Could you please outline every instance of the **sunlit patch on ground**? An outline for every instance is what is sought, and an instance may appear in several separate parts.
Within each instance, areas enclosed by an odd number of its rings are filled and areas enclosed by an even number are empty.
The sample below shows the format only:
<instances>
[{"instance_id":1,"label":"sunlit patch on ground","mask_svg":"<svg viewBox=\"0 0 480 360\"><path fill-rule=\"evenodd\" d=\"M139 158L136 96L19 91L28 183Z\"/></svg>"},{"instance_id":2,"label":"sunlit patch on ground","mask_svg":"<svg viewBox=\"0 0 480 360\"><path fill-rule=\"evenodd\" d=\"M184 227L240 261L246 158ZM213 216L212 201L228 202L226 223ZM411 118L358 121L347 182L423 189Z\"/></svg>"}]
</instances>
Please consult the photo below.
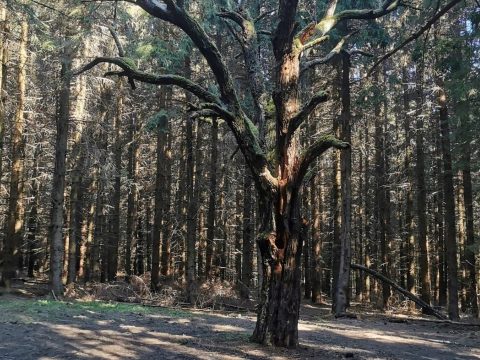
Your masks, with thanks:
<instances>
[{"instance_id":1,"label":"sunlit patch on ground","mask_svg":"<svg viewBox=\"0 0 480 360\"><path fill-rule=\"evenodd\" d=\"M478 341L480 333L430 324L406 324L390 323L377 319L360 320L350 319L335 320L327 312L315 307L304 307L305 316L299 327L301 346L295 350L269 348L253 344L248 341L255 324L254 314L244 315L172 308L153 308L130 304L91 302L80 302L64 303L52 301L13 300L9 301L1 300L0 308L0 360L65 359L212 359L225 360L248 359L290 360L295 359L338 359L347 357L357 359L479 359L480 355Z\"/></svg>"}]
</instances>

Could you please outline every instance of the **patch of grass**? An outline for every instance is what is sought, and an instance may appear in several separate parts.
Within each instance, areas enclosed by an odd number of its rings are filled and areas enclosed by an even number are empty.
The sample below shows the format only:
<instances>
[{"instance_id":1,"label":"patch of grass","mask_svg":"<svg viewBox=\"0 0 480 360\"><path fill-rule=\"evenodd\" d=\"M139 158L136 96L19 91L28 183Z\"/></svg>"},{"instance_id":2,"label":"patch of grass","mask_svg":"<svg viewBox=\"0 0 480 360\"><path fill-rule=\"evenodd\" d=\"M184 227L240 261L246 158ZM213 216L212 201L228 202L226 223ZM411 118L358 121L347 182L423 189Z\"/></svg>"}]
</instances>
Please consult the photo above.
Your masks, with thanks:
<instances>
[{"instance_id":1,"label":"patch of grass","mask_svg":"<svg viewBox=\"0 0 480 360\"><path fill-rule=\"evenodd\" d=\"M171 317L192 317L192 313L181 309L161 307L154 307L144 306L137 304L92 301L93 302L77 302L73 304L83 310L93 311L99 313L127 313L147 315L161 315Z\"/></svg>"},{"instance_id":2,"label":"patch of grass","mask_svg":"<svg viewBox=\"0 0 480 360\"><path fill-rule=\"evenodd\" d=\"M87 302L66 302L49 300L45 299L39 300L15 300L0 300L0 322L15 322L30 323L36 321L53 321L74 316L94 314L126 314L149 315L157 315L176 318L183 317L189 318L193 316L191 312L173 308L148 307L137 304L93 301Z\"/></svg>"}]
</instances>

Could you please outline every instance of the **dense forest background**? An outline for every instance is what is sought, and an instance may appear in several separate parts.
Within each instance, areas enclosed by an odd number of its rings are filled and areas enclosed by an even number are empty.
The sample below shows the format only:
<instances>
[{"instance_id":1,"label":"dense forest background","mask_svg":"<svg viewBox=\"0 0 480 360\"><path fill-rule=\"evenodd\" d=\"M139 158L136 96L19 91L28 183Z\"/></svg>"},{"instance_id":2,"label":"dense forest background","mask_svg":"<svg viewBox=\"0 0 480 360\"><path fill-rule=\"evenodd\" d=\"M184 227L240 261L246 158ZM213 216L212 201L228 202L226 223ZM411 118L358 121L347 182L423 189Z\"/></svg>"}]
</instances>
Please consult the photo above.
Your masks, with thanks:
<instances>
[{"instance_id":1,"label":"dense forest background","mask_svg":"<svg viewBox=\"0 0 480 360\"><path fill-rule=\"evenodd\" d=\"M150 272L152 290L159 290L164 282L184 283L189 272L197 284L220 281L237 288L242 298L255 298L263 275L257 251L258 200L253 179L234 138L224 121L199 106L190 94L176 87L143 84L124 77L109 76L119 68L104 63L87 72L74 73L95 57L123 57L130 66L154 74L174 73L187 76L213 93L218 91L204 58L178 28L154 18L135 6L122 2L92 1L4 0L0 2L0 250L3 283L8 286L13 278L26 277L45 279L53 272L60 272L64 283L109 282ZM302 290L304 297L316 303L329 301L336 285L340 256L342 224L350 223L351 261L377 271L430 304L442 307L457 294L460 312L478 316L480 233L480 120L480 5L474 1L461 2L410 44L372 68L375 62L418 30L443 5L441 1L407 1L403 8L377 20L343 22L330 36L324 49L313 47L303 54L305 61L301 73L301 98L306 100L319 91L328 89L329 97L300 128L299 147L309 146L317 134L329 132L351 144L351 151L329 151L307 175L301 201L305 241L302 262ZM232 1L191 0L188 11L204 26L228 65L245 108L254 110L256 103L246 90L251 84L242 57L237 25L218 13L239 5ZM257 29L260 70L268 80L273 75L270 37L277 1L245 1ZM370 302L383 309L404 300L365 272L351 271L349 301ZM327 1L304 1L298 6L304 27L324 16ZM268 158L276 137L272 99L265 99L265 146ZM342 1L338 8L375 7L376 1ZM450 303L450 318L458 316ZM266 81L265 94L273 92Z\"/></svg>"}]
</instances>

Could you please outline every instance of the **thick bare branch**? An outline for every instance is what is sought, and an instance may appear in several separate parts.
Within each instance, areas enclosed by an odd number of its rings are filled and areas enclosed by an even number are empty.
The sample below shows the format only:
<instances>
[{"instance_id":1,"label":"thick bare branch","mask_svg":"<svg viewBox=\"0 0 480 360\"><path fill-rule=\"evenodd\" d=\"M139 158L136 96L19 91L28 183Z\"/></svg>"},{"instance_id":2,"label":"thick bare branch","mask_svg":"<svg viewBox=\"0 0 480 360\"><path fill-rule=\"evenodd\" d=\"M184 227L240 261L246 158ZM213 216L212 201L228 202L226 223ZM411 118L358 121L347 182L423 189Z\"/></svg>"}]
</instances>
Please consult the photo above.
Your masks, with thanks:
<instances>
[{"instance_id":1,"label":"thick bare branch","mask_svg":"<svg viewBox=\"0 0 480 360\"><path fill-rule=\"evenodd\" d=\"M205 31L201 25L186 12L183 8L179 6L172 0L137 0L135 3L150 14L156 17L179 27L187 34L205 58L217 81L224 102L238 109L240 107L231 76L215 44Z\"/></svg>"},{"instance_id":2,"label":"thick bare branch","mask_svg":"<svg viewBox=\"0 0 480 360\"><path fill-rule=\"evenodd\" d=\"M76 72L75 75L78 75L87 71L102 63L107 63L119 66L124 71L118 72L109 72L105 74L108 76L114 75L121 76L126 76L138 81L151 84L160 85L176 85L192 93L202 100L222 107L222 101L216 96L192 81L181 76L175 75L153 75L137 70L131 62L124 58L99 57L95 59Z\"/></svg>"},{"instance_id":3,"label":"thick bare branch","mask_svg":"<svg viewBox=\"0 0 480 360\"><path fill-rule=\"evenodd\" d=\"M461 0L452 0L440 10L432 17L417 31L411 35L401 43L392 50L387 53L375 62L368 72L367 77L371 75L378 66L383 62L395 54L400 50L410 43L418 38L429 29L433 26L433 24L449 11L453 7L461 2Z\"/></svg>"},{"instance_id":4,"label":"thick bare branch","mask_svg":"<svg viewBox=\"0 0 480 360\"><path fill-rule=\"evenodd\" d=\"M222 8L222 12L218 14L222 18L232 20L240 26L242 30L236 31L230 25L227 21L226 24L239 43L241 47L244 60L249 87L254 104L253 119L254 124L259 128L259 139L261 144L264 144L265 130L265 119L263 99L265 92L264 80L262 76L261 67L259 63L259 46L254 21L251 17L248 12L240 10L236 11L228 11Z\"/></svg>"},{"instance_id":5,"label":"thick bare branch","mask_svg":"<svg viewBox=\"0 0 480 360\"><path fill-rule=\"evenodd\" d=\"M126 55L124 48L116 31L113 26L108 26L109 31L113 38L117 48L119 57L124 58ZM136 85L133 78L129 77L128 76L128 81L132 89L136 89Z\"/></svg>"},{"instance_id":6,"label":"thick bare branch","mask_svg":"<svg viewBox=\"0 0 480 360\"><path fill-rule=\"evenodd\" d=\"M366 20L375 19L386 15L398 8L401 4L400 0L385 0L378 8L370 9L354 9L342 11L336 14L332 13L332 9L335 10L336 6L336 1L331 1L324 18L312 28L311 24L305 29L300 32L304 43L309 39L322 37L329 33L332 29L336 27L340 21L351 19Z\"/></svg>"},{"instance_id":7,"label":"thick bare branch","mask_svg":"<svg viewBox=\"0 0 480 360\"><path fill-rule=\"evenodd\" d=\"M234 88L232 77L223 60L218 48L199 23L184 10L183 5L172 0L137 0L133 2L153 16L177 26L185 32L205 58L216 79L221 95L220 99L197 84L183 77L175 75L162 75L156 76L138 71L122 58L98 58L80 70L85 71L100 63L105 62L115 64L121 67L123 71L116 75L131 76L136 80L154 84L177 85L189 91L207 103L213 104L211 109L217 112L221 112L233 133L240 148L254 174L258 174L259 185L269 192L276 191L277 182L268 169L268 163L263 150L260 145L257 129L243 111Z\"/></svg>"},{"instance_id":8,"label":"thick bare branch","mask_svg":"<svg viewBox=\"0 0 480 360\"><path fill-rule=\"evenodd\" d=\"M270 11L266 11L262 13L254 19L254 23L260 22L262 20L266 17L274 13L276 11L274 10L268 10Z\"/></svg>"},{"instance_id":9,"label":"thick bare branch","mask_svg":"<svg viewBox=\"0 0 480 360\"><path fill-rule=\"evenodd\" d=\"M296 176L295 183L298 187L302 182L311 165L312 165L314 161L330 148L342 149L342 150L350 148L350 144L343 141L330 134L326 134L320 136L311 146L307 148L303 154L300 159L298 170Z\"/></svg>"},{"instance_id":10,"label":"thick bare branch","mask_svg":"<svg viewBox=\"0 0 480 360\"><path fill-rule=\"evenodd\" d=\"M379 18L388 14L395 10L402 5L401 0L385 0L378 8L374 9L359 9L345 10L334 15L338 22L342 20L354 19L361 20L370 20Z\"/></svg>"},{"instance_id":11,"label":"thick bare branch","mask_svg":"<svg viewBox=\"0 0 480 360\"><path fill-rule=\"evenodd\" d=\"M301 47L301 51L305 51L322 43L328 40L330 36L326 35L324 36L318 37L306 43Z\"/></svg>"},{"instance_id":12,"label":"thick bare branch","mask_svg":"<svg viewBox=\"0 0 480 360\"><path fill-rule=\"evenodd\" d=\"M288 132L292 138L293 134L315 109L319 104L328 100L329 95L326 91L321 91L316 94L308 101L294 118L290 121L289 126Z\"/></svg>"},{"instance_id":13,"label":"thick bare branch","mask_svg":"<svg viewBox=\"0 0 480 360\"><path fill-rule=\"evenodd\" d=\"M338 0L330 0L327 6L327 10L326 10L324 18L325 17L330 17L334 15L336 9L337 3L338 5Z\"/></svg>"},{"instance_id":14,"label":"thick bare branch","mask_svg":"<svg viewBox=\"0 0 480 360\"><path fill-rule=\"evenodd\" d=\"M335 58L342 50L347 40L357 32L355 32L347 35L343 37L342 38L337 44L328 54L323 57L306 62L302 67L301 72L302 73L307 70L311 68L328 62Z\"/></svg>"},{"instance_id":15,"label":"thick bare branch","mask_svg":"<svg viewBox=\"0 0 480 360\"><path fill-rule=\"evenodd\" d=\"M243 42L238 31L233 27L233 25L228 22L225 22L225 24L227 27L227 28L232 35L239 44L243 47ZM242 55L240 54L237 56L239 57Z\"/></svg>"},{"instance_id":16,"label":"thick bare branch","mask_svg":"<svg viewBox=\"0 0 480 360\"><path fill-rule=\"evenodd\" d=\"M268 36L272 36L272 32L265 30L259 30L257 33L257 34L262 35Z\"/></svg>"},{"instance_id":17,"label":"thick bare branch","mask_svg":"<svg viewBox=\"0 0 480 360\"><path fill-rule=\"evenodd\" d=\"M220 117L220 113L219 115L216 111L209 109L196 109L198 110L193 110L189 112L191 118L197 119L198 118L209 118Z\"/></svg>"},{"instance_id":18,"label":"thick bare branch","mask_svg":"<svg viewBox=\"0 0 480 360\"><path fill-rule=\"evenodd\" d=\"M116 45L119 57L125 57L126 55L124 48L116 31L112 26L108 26L108 29L113 38Z\"/></svg>"},{"instance_id":19,"label":"thick bare branch","mask_svg":"<svg viewBox=\"0 0 480 360\"><path fill-rule=\"evenodd\" d=\"M229 11L223 8L222 8L220 13L218 13L218 16L225 19L229 19L233 21L243 28L244 28L244 22L246 21L242 15L237 12L233 11Z\"/></svg>"},{"instance_id":20,"label":"thick bare branch","mask_svg":"<svg viewBox=\"0 0 480 360\"><path fill-rule=\"evenodd\" d=\"M209 110L214 112L218 114L218 116L224 119L229 123L230 123L235 120L235 115L231 113L226 109L222 106L216 103L204 103L200 105L200 108L204 110Z\"/></svg>"}]
</instances>

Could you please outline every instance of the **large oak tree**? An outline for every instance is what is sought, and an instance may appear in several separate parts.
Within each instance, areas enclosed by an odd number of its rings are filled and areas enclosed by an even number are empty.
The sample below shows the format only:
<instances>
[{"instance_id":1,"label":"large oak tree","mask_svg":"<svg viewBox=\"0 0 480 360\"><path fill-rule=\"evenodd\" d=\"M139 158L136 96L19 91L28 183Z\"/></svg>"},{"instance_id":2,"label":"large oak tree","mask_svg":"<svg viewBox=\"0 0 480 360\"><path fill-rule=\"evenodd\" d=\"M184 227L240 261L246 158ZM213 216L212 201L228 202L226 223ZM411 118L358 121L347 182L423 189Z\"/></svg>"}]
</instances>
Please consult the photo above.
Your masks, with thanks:
<instances>
[{"instance_id":1,"label":"large oak tree","mask_svg":"<svg viewBox=\"0 0 480 360\"><path fill-rule=\"evenodd\" d=\"M330 148L349 150L349 144L330 134L319 135L307 148L301 149L299 138L299 128L314 112L317 107L329 98L328 91L320 91L302 104L299 92L301 74L304 70L325 63L325 59L305 61L304 54L306 50L326 44L331 31L346 20L367 21L383 17L395 11L405 11L401 0L384 0L377 8L355 9L337 11L337 0L329 0L322 20L302 28L299 25L299 0L279 0L277 11L269 12L268 16L276 17L274 29L270 32L274 60L272 84L268 87L259 63L257 29L258 22L263 16L253 19L246 8L222 9L219 16L225 19L241 47L254 109L246 109L235 87L233 76L215 43L200 24L186 9L184 1L164 0L124 0L140 7L153 16L177 26L187 34L205 59L216 80L218 95L185 77L172 74L156 75L143 72L136 68L128 58L98 57L79 71L86 71L101 63L116 64L121 69L107 74L128 77L131 84L137 81L158 85L176 85L196 96L201 101L194 109L195 113L224 119L233 134L251 172L258 194L258 228L256 240L261 256L264 279L262 283L261 299L253 340L260 343L270 343L277 346L294 347L298 345L298 323L300 304L301 258L303 242L302 235L302 217L300 204L304 178L311 171L316 160ZM271 100L274 105L274 119L276 126L275 163L268 162L264 143L266 114ZM327 59L339 53L350 36L345 36L328 55ZM431 24L427 23L413 38L408 38L402 46L420 36ZM446 7L456 5L461 0L454 0L435 15L434 20ZM271 95L266 93L267 88L273 88Z\"/></svg>"}]
</instances>

